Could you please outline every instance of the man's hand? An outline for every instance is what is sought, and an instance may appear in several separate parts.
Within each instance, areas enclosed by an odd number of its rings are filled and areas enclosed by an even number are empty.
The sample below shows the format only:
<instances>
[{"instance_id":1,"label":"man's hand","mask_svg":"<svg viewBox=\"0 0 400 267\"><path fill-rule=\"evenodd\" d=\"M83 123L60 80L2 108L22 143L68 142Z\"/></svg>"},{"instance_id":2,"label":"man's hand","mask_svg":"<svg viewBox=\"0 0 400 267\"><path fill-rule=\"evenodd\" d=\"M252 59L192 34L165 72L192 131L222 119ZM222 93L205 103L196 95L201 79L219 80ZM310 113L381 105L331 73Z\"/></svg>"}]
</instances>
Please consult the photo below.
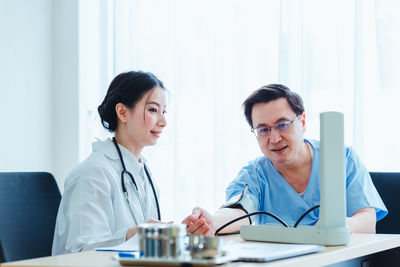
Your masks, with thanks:
<instances>
[{"instance_id":1,"label":"man's hand","mask_svg":"<svg viewBox=\"0 0 400 267\"><path fill-rule=\"evenodd\" d=\"M370 207L366 208L364 208L357 211L350 217L346 218L346 225L351 229L352 233L364 233L375 234L376 232L376 216L375 209Z\"/></svg>"},{"instance_id":2,"label":"man's hand","mask_svg":"<svg viewBox=\"0 0 400 267\"><path fill-rule=\"evenodd\" d=\"M213 236L215 233L216 229L213 216L212 216L205 210L201 208L197 207L193 209L192 214L185 218L182 222L182 223L187 225L187 232L190 234L196 234L209 236Z\"/></svg>"},{"instance_id":3,"label":"man's hand","mask_svg":"<svg viewBox=\"0 0 400 267\"><path fill-rule=\"evenodd\" d=\"M376 232L375 228L376 226L376 216L375 209L373 208L364 208L357 211L350 217L346 217L346 227L350 229L352 233L364 233L375 234ZM318 220L314 226L318 226L319 221Z\"/></svg>"}]
</instances>

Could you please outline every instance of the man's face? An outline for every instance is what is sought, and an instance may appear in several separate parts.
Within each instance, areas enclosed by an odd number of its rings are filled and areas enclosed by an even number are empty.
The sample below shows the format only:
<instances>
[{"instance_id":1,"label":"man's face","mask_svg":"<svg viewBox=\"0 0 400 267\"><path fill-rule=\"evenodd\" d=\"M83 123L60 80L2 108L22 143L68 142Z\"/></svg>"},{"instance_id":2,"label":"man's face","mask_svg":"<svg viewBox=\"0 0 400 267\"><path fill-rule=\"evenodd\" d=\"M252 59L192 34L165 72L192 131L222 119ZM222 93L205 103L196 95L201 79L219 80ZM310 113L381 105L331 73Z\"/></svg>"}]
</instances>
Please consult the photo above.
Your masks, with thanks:
<instances>
[{"instance_id":1,"label":"man's face","mask_svg":"<svg viewBox=\"0 0 400 267\"><path fill-rule=\"evenodd\" d=\"M258 103L253 106L252 111L252 116L253 128L256 128L264 126L272 126L271 131L269 135L265 136L258 136L257 139L261 150L271 161L275 165L295 164L297 160L301 160L301 151L304 147L305 117L304 113L297 118L296 113L291 108L289 104L285 98L278 98L278 99L265 103ZM273 126L283 122L291 121L294 120L287 130L279 132Z\"/></svg>"}]
</instances>

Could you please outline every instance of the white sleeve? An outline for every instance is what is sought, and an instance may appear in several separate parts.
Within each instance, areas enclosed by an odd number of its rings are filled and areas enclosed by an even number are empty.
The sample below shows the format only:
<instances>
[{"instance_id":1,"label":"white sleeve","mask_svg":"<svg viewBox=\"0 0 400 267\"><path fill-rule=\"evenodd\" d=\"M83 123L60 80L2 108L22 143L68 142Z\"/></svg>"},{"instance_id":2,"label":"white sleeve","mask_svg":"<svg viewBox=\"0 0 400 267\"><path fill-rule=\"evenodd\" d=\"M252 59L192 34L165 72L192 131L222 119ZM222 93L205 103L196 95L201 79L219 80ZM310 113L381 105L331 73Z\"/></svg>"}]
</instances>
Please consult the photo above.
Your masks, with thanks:
<instances>
[{"instance_id":1,"label":"white sleeve","mask_svg":"<svg viewBox=\"0 0 400 267\"><path fill-rule=\"evenodd\" d=\"M107 178L108 172L102 168L90 168L90 171L77 171L69 177L68 183L66 182L65 189L58 213L53 245L53 254L69 253L92 249L103 246L112 246L117 245L125 241L127 229L123 229L115 233L111 232L115 224L115 218L113 209L111 184Z\"/></svg>"}]
</instances>

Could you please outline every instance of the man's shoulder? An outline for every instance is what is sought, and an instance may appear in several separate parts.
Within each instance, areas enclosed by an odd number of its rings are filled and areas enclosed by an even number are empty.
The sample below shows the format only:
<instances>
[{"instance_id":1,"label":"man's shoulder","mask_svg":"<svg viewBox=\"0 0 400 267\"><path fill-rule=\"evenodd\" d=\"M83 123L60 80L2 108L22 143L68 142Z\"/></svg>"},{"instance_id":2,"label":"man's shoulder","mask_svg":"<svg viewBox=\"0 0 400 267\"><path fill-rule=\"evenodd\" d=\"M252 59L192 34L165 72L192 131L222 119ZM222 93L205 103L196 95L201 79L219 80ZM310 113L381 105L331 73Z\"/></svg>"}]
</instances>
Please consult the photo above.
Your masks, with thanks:
<instances>
[{"instance_id":1,"label":"man's shoulder","mask_svg":"<svg viewBox=\"0 0 400 267\"><path fill-rule=\"evenodd\" d=\"M319 140L311 139L304 139L304 141L310 145L313 149L315 152L315 150L319 150L320 148L320 142Z\"/></svg>"},{"instance_id":2,"label":"man's shoulder","mask_svg":"<svg viewBox=\"0 0 400 267\"><path fill-rule=\"evenodd\" d=\"M320 140L310 139L304 139L304 141L311 145L311 147L315 150L320 150ZM345 144L345 151L346 155L352 154L354 153L354 149L350 146L346 146Z\"/></svg>"},{"instance_id":3,"label":"man's shoulder","mask_svg":"<svg viewBox=\"0 0 400 267\"><path fill-rule=\"evenodd\" d=\"M273 166L268 158L264 155L262 155L250 161L247 165L242 168L242 171L244 171L252 176L252 177L257 176L263 177L267 175L271 170L272 167L273 169Z\"/></svg>"}]
</instances>

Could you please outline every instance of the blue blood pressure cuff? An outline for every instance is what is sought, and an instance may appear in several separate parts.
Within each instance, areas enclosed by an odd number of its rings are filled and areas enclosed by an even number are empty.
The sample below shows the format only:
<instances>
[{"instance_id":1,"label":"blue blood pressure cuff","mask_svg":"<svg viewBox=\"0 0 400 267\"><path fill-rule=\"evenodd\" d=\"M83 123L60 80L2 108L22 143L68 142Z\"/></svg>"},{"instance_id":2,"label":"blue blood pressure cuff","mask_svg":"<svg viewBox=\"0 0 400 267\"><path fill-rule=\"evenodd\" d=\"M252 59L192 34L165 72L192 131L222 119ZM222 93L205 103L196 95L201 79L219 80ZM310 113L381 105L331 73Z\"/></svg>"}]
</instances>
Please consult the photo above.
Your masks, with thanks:
<instances>
[{"instance_id":1,"label":"blue blood pressure cuff","mask_svg":"<svg viewBox=\"0 0 400 267\"><path fill-rule=\"evenodd\" d=\"M246 184L240 193L230 198L222 207L223 208L238 208L243 210L248 214L255 211L256 210L252 210L254 206L254 205L251 199L247 194L248 188L248 184ZM250 223L251 225L252 221L249 216Z\"/></svg>"}]
</instances>

